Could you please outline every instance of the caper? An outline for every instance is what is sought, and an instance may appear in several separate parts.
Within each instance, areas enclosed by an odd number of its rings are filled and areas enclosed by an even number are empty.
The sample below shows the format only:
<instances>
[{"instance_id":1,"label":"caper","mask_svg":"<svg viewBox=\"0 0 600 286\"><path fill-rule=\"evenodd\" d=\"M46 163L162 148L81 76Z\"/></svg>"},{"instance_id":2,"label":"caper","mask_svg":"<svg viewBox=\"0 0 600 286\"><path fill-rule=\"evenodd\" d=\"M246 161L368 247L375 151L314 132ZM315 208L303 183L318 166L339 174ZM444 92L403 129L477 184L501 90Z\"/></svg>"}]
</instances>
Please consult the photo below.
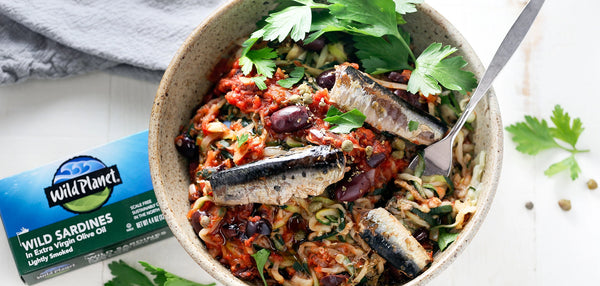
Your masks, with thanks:
<instances>
[{"instance_id":1,"label":"caper","mask_svg":"<svg viewBox=\"0 0 600 286\"><path fill-rule=\"evenodd\" d=\"M341 147L342 151L347 152L351 152L353 150L354 146L351 140L344 140L342 143Z\"/></svg>"},{"instance_id":2,"label":"caper","mask_svg":"<svg viewBox=\"0 0 600 286\"><path fill-rule=\"evenodd\" d=\"M373 152L373 147L371 146L366 146L365 148L365 152L367 156L371 156Z\"/></svg>"},{"instance_id":3,"label":"caper","mask_svg":"<svg viewBox=\"0 0 600 286\"><path fill-rule=\"evenodd\" d=\"M587 185L588 189L593 190L597 188L598 186L597 182L593 179L589 179L591 180L588 180Z\"/></svg>"},{"instance_id":4,"label":"caper","mask_svg":"<svg viewBox=\"0 0 600 286\"><path fill-rule=\"evenodd\" d=\"M392 144L393 149L398 150L404 150L405 148L405 143L402 139L398 138L395 138Z\"/></svg>"},{"instance_id":5,"label":"caper","mask_svg":"<svg viewBox=\"0 0 600 286\"><path fill-rule=\"evenodd\" d=\"M562 210L567 211L569 211L571 208L571 201L566 199L562 199L558 201L558 204Z\"/></svg>"}]
</instances>

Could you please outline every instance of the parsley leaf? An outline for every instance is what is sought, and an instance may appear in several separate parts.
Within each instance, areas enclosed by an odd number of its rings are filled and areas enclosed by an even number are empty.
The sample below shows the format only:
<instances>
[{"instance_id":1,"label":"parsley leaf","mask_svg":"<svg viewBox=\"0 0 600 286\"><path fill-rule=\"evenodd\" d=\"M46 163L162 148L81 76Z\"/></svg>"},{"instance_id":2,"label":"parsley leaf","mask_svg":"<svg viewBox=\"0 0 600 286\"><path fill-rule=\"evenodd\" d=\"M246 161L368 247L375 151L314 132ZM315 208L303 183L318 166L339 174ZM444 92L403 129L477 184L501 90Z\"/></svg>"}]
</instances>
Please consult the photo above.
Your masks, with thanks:
<instances>
[{"instance_id":1,"label":"parsley leaf","mask_svg":"<svg viewBox=\"0 0 600 286\"><path fill-rule=\"evenodd\" d=\"M433 43L416 59L415 66L416 66L411 75L408 85L408 91L415 94L419 91L426 96L430 94L437 94L441 92L440 84L449 89L458 91L464 94L476 87L477 82L473 73L461 69L467 64L460 56L446 59L445 58L456 51L457 49L450 46L444 46L440 43Z\"/></svg>"},{"instance_id":2,"label":"parsley leaf","mask_svg":"<svg viewBox=\"0 0 600 286\"><path fill-rule=\"evenodd\" d=\"M120 260L111 262L108 266L114 278L103 285L108 286L133 285L142 286L154 286L154 284L150 281L148 277L134 268L128 265L124 261Z\"/></svg>"},{"instance_id":3,"label":"parsley leaf","mask_svg":"<svg viewBox=\"0 0 600 286\"><path fill-rule=\"evenodd\" d=\"M336 124L329 130L336 133L350 133L353 129L358 128L362 126L366 118L366 116L356 109L343 113L334 106L330 106L326 116L323 120L330 123Z\"/></svg>"},{"instance_id":4,"label":"parsley leaf","mask_svg":"<svg viewBox=\"0 0 600 286\"><path fill-rule=\"evenodd\" d=\"M154 282L159 286L214 286L215 283L206 284L202 284L191 281L178 276L168 272L163 269L153 266L145 262L141 261L139 263L144 267L146 271L155 276Z\"/></svg>"},{"instance_id":5,"label":"parsley leaf","mask_svg":"<svg viewBox=\"0 0 600 286\"><path fill-rule=\"evenodd\" d=\"M121 260L111 262L108 266L114 278L106 283L105 286L156 286L214 286L216 283L204 284L196 283L185 279L142 261L139 262L149 273L155 276L153 284L148 277L141 272L130 266Z\"/></svg>"},{"instance_id":6,"label":"parsley leaf","mask_svg":"<svg viewBox=\"0 0 600 286\"><path fill-rule=\"evenodd\" d=\"M257 87L261 90L263 90L267 89L267 86L265 82L267 78L266 76L256 76L258 77L253 77L251 78L254 82Z\"/></svg>"},{"instance_id":7,"label":"parsley leaf","mask_svg":"<svg viewBox=\"0 0 600 286\"><path fill-rule=\"evenodd\" d=\"M444 228L440 228L439 230L438 241L438 246L440 250L441 251L445 250L450 244L456 240L459 234L460 233L451 233L445 230Z\"/></svg>"},{"instance_id":8,"label":"parsley leaf","mask_svg":"<svg viewBox=\"0 0 600 286\"><path fill-rule=\"evenodd\" d=\"M266 249L262 249L257 252L256 253L251 255L254 259L256 263L258 270L259 273L263 281L265 286L267 286L267 283L263 273L264 266L268 260L268 258L270 255L270 251Z\"/></svg>"},{"instance_id":9,"label":"parsley leaf","mask_svg":"<svg viewBox=\"0 0 600 286\"><path fill-rule=\"evenodd\" d=\"M373 37L360 35L353 37L357 51L356 56L360 59L365 70L365 72L373 74L378 74L396 70L413 69L408 63L409 54L408 51L404 48L404 44L397 38L393 37L388 37L387 40L382 37ZM410 44L410 37L407 33L402 33L405 42Z\"/></svg>"},{"instance_id":10,"label":"parsley leaf","mask_svg":"<svg viewBox=\"0 0 600 286\"><path fill-rule=\"evenodd\" d=\"M413 13L417 11L416 6L414 5L423 3L423 0L394 0L394 1L396 5L395 9L397 13L402 14Z\"/></svg>"},{"instance_id":11,"label":"parsley leaf","mask_svg":"<svg viewBox=\"0 0 600 286\"><path fill-rule=\"evenodd\" d=\"M545 175L550 176L554 175L562 171L564 171L569 170L570 172L571 179L573 180L577 179L581 170L573 154L572 155L565 159L559 162L552 164L544 173Z\"/></svg>"},{"instance_id":12,"label":"parsley leaf","mask_svg":"<svg viewBox=\"0 0 600 286\"><path fill-rule=\"evenodd\" d=\"M580 135L583 131L582 123L578 117L574 119L571 126L571 119L568 113L565 113L563 109L558 105L556 105L551 118L552 122L556 125L556 128L551 128L550 132L552 136L569 144L570 144L574 149Z\"/></svg>"},{"instance_id":13,"label":"parsley leaf","mask_svg":"<svg viewBox=\"0 0 600 286\"><path fill-rule=\"evenodd\" d=\"M579 150L575 146L581 133L584 129L579 118L575 118L572 122L570 116L558 105L556 105L551 118L556 127L549 127L547 122L531 116L525 116L525 122L519 122L505 128L513 135L513 141L517 143L516 149L523 153L533 155L538 154L540 151L553 148L558 148L569 152L572 155L561 161L553 164L543 173L549 177L563 171L569 171L572 180L577 179L581 170L575 158L575 154L583 152L589 152L589 150ZM571 145L572 149L567 148L557 143L555 139L558 139Z\"/></svg>"},{"instance_id":14,"label":"parsley leaf","mask_svg":"<svg viewBox=\"0 0 600 286\"><path fill-rule=\"evenodd\" d=\"M295 0L295 2L305 5L297 6L289 6L280 11L270 14L265 20L266 24L262 29L261 27L263 40L268 41L277 39L279 42L283 42L289 34L292 40L297 41L304 39L306 33L310 31L312 18L311 7L313 6L318 7L318 5L311 0Z\"/></svg>"},{"instance_id":15,"label":"parsley leaf","mask_svg":"<svg viewBox=\"0 0 600 286\"><path fill-rule=\"evenodd\" d=\"M333 4L329 6L330 13L338 19L350 21L347 30L351 32L359 33L379 37L386 35L392 35L400 38L398 31L396 19L396 14L393 1L385 0L356 0L352 1L342 0L329 0Z\"/></svg>"},{"instance_id":16,"label":"parsley leaf","mask_svg":"<svg viewBox=\"0 0 600 286\"><path fill-rule=\"evenodd\" d=\"M539 121L538 119L531 116L525 116L525 122L519 122L513 125L506 127L507 131L513 134L512 140L517 143L517 150L523 153L531 155L535 155L543 150L553 148L560 148L550 133L550 129L547 124L546 120Z\"/></svg>"},{"instance_id":17,"label":"parsley leaf","mask_svg":"<svg viewBox=\"0 0 600 286\"><path fill-rule=\"evenodd\" d=\"M296 67L289 73L289 77L285 79L278 80L277 83L281 86L285 88L290 88L295 84L299 82L304 76L305 69L302 67Z\"/></svg>"},{"instance_id":18,"label":"parsley leaf","mask_svg":"<svg viewBox=\"0 0 600 286\"><path fill-rule=\"evenodd\" d=\"M272 78L276 66L275 62L270 59L277 58L277 53L272 49L267 47L257 50L250 50L245 53L239 60L239 62L242 67L242 71L246 76L251 72L253 67L256 67L257 74L266 76L268 78Z\"/></svg>"},{"instance_id":19,"label":"parsley leaf","mask_svg":"<svg viewBox=\"0 0 600 286\"><path fill-rule=\"evenodd\" d=\"M349 21L341 20L330 14L328 10L318 10L313 12L313 19L311 25L310 31L312 32L304 41L304 43L309 43L313 41L322 35L327 32L344 31L346 30L345 26L349 25Z\"/></svg>"}]
</instances>

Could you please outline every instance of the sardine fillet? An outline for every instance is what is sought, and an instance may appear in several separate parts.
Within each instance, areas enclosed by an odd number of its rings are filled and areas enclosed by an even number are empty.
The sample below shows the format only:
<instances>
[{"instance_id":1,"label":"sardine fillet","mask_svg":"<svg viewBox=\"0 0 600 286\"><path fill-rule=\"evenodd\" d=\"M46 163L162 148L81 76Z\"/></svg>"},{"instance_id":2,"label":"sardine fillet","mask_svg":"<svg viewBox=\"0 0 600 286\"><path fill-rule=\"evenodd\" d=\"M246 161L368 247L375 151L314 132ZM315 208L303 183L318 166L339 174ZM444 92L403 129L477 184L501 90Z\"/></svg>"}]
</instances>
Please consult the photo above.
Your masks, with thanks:
<instances>
[{"instance_id":1,"label":"sardine fillet","mask_svg":"<svg viewBox=\"0 0 600 286\"><path fill-rule=\"evenodd\" d=\"M342 151L334 149L329 146L315 146L292 151L285 155L266 159L232 168L213 174L209 180L213 193L213 198L216 203L224 205L235 205L253 203L259 203L275 205L283 205L292 197L303 198L320 195L327 187L343 178L346 161Z\"/></svg>"},{"instance_id":2,"label":"sardine fillet","mask_svg":"<svg viewBox=\"0 0 600 286\"><path fill-rule=\"evenodd\" d=\"M383 208L378 208L370 211L365 215L363 220L359 224L360 236L381 256L394 266L411 278L419 274L432 260L426 251L421 245L403 225L391 214Z\"/></svg>"},{"instance_id":3,"label":"sardine fillet","mask_svg":"<svg viewBox=\"0 0 600 286\"><path fill-rule=\"evenodd\" d=\"M375 128L381 131L386 131L404 138L416 144L423 145L429 145L436 141L440 140L445 134L447 130L446 126L435 117L414 107L404 100L374 81L365 74L348 65L340 65L336 67L336 81L334 86L329 93L330 100L337 104L339 107L348 111L355 108L362 112L366 117L365 121ZM410 131L409 126L409 121L414 121L418 123L416 130Z\"/></svg>"}]
</instances>

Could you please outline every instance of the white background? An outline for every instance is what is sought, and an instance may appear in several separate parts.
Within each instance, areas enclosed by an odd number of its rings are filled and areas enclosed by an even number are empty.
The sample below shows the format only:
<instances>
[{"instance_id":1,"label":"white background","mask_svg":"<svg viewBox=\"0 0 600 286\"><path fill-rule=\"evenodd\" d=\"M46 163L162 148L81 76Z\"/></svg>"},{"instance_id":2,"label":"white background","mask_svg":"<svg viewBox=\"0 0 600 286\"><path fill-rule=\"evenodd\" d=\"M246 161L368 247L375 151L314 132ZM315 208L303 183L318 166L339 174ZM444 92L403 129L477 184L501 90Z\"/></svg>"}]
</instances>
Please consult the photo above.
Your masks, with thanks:
<instances>
[{"instance_id":1,"label":"white background","mask_svg":"<svg viewBox=\"0 0 600 286\"><path fill-rule=\"evenodd\" d=\"M433 281L431 285L598 285L600 280L600 189L593 191L587 190L586 183L590 177L600 181L600 141L599 97L600 34L595 14L600 10L600 2L592 0L576 1L547 1L530 33L517 53L496 80L494 86L498 97L505 126L521 120L527 114L549 119L554 105L559 104L574 117L580 117L586 129L580 137L579 148L592 150L577 157L583 172L578 180L571 181L567 174L559 174L551 178L544 176L543 171L551 164L568 156L564 151L546 151L535 157L518 153L510 135L505 133L504 143L505 147L503 171L496 197L487 219L472 242L453 264ZM22 84L0 87L0 179L143 130L147 129L150 110L157 84L139 81L99 72L60 80L33 80ZM427 2L448 18L464 34L486 66L497 46L525 3L521 0L431 0ZM140 259L198 282L209 282L214 280L196 265L173 237L117 257L133 265ZM112 277L104 261L54 278L38 285L101 285ZM4 232L0 230L0 279L2 285L21 285ZM563 212L556 203L563 198L570 199L574 208L569 212ZM533 210L526 210L524 204L531 200L535 206Z\"/></svg>"}]
</instances>

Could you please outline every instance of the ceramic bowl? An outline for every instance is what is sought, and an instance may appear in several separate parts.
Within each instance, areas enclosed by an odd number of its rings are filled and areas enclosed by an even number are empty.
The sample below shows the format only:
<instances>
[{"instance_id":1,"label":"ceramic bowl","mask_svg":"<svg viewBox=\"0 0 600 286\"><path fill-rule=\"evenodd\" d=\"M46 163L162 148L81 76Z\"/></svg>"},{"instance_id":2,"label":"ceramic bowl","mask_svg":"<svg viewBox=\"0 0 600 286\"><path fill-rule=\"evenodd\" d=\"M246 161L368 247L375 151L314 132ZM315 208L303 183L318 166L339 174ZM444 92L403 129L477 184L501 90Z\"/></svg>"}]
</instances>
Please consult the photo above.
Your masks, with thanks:
<instances>
[{"instance_id":1,"label":"ceramic bowl","mask_svg":"<svg viewBox=\"0 0 600 286\"><path fill-rule=\"evenodd\" d=\"M207 78L212 69L221 57L230 51L231 44L248 35L255 29L255 23L273 7L271 1L259 0L238 0L229 2L220 8L195 29L177 52L165 73L158 89L151 114L149 138L149 155L151 174L157 198L166 220L176 238L193 259L208 273L225 285L246 285L207 253L205 247L194 232L186 217L190 205L188 201L188 189L189 181L186 161L177 152L173 143L180 127L188 122L194 109L201 101L204 94L211 88L212 84ZM483 222L492 202L500 174L502 155L502 127L498 105L494 92L490 91L487 97L479 103L477 110L477 118L475 142L478 150L486 150L486 164L482 180L483 186L478 203L478 209L456 241L443 252L436 255L431 266L406 285L422 285L446 268L469 243ZM456 47L469 64L468 68L479 77L483 74L483 67L470 46L457 30L430 6L422 4L417 13L406 15L408 24L403 26L414 38L417 54L434 41Z\"/></svg>"}]
</instances>

